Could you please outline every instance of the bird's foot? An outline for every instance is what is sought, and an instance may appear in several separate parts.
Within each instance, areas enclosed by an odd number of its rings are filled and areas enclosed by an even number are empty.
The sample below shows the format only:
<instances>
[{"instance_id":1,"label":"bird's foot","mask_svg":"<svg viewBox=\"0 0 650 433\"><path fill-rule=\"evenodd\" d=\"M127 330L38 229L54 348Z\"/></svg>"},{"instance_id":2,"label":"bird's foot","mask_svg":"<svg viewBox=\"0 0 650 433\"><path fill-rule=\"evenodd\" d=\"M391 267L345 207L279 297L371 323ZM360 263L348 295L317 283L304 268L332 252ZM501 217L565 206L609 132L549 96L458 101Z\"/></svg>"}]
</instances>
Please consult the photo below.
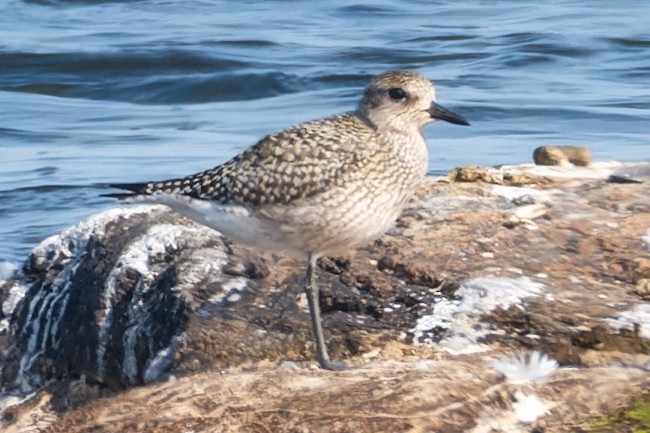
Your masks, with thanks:
<instances>
[{"instance_id":1,"label":"bird's foot","mask_svg":"<svg viewBox=\"0 0 650 433\"><path fill-rule=\"evenodd\" d=\"M348 369L348 367L346 363L342 361L334 361L327 359L319 359L318 361L321 368L332 371L340 371Z\"/></svg>"}]
</instances>

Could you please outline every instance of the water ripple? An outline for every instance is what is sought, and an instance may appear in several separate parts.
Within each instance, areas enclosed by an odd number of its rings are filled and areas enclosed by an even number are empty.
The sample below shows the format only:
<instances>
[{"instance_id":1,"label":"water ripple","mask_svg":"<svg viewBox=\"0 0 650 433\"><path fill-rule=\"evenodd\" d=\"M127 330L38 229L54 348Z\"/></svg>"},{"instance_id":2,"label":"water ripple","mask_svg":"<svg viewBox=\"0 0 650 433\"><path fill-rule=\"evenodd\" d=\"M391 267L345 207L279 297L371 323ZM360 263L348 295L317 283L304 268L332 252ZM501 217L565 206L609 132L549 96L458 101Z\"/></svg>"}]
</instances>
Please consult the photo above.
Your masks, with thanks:
<instances>
[{"instance_id":1,"label":"water ripple","mask_svg":"<svg viewBox=\"0 0 650 433\"><path fill-rule=\"evenodd\" d=\"M161 52L75 53L51 54L21 53L0 53L0 72L3 76L0 86L1 90L41 94L55 96L120 101L152 104L173 103L197 103L264 98L305 89L305 79L272 70L267 71L242 61L207 56L185 51L165 51Z\"/></svg>"},{"instance_id":2,"label":"water ripple","mask_svg":"<svg viewBox=\"0 0 650 433\"><path fill-rule=\"evenodd\" d=\"M642 39L622 38L605 38L605 40L615 45L628 48L650 48L650 39L646 38Z\"/></svg>"},{"instance_id":3,"label":"water ripple","mask_svg":"<svg viewBox=\"0 0 650 433\"><path fill-rule=\"evenodd\" d=\"M489 57L488 53L471 52L467 53L457 52L452 52L444 54L429 54L427 51L373 47L357 47L359 48L345 49L334 55L337 60L344 62L352 60L365 62L373 64L401 65L401 68L427 64L482 59Z\"/></svg>"},{"instance_id":4,"label":"water ripple","mask_svg":"<svg viewBox=\"0 0 650 433\"><path fill-rule=\"evenodd\" d=\"M201 52L174 50L141 50L136 52L126 51L104 52L74 52L56 53L0 52L0 72L9 76L28 73L84 74L95 74L102 78L109 77L111 73L148 76L157 74L162 71L173 72L184 72L226 70L232 70L250 65L248 63L238 60L208 56Z\"/></svg>"}]
</instances>

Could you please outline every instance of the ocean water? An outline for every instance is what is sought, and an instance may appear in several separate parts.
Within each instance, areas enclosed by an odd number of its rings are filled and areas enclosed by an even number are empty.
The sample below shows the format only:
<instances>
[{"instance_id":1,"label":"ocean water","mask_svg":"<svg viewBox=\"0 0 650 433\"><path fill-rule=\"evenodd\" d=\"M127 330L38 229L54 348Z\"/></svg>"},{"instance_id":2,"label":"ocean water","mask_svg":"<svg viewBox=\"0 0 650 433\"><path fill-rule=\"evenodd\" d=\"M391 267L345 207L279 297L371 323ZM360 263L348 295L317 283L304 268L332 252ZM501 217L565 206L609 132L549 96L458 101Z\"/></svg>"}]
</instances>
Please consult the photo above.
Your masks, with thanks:
<instances>
[{"instance_id":1,"label":"ocean water","mask_svg":"<svg viewBox=\"0 0 650 433\"><path fill-rule=\"evenodd\" d=\"M98 211L117 205L111 199L99 197L107 182L152 180L187 174L217 165L263 136L295 123L352 109L370 76L391 69L413 68L431 78L437 86L438 102L470 119L471 128L439 123L425 130L430 150L429 171L439 174L458 165L493 165L530 162L533 148L547 144L587 145L598 160L650 161L650 2L625 0L619 2L538 0L482 1L346 1L270 0L264 1L182 0L103 1L99 0L3 0L0 9L0 272L9 273L40 240Z\"/></svg>"}]
</instances>

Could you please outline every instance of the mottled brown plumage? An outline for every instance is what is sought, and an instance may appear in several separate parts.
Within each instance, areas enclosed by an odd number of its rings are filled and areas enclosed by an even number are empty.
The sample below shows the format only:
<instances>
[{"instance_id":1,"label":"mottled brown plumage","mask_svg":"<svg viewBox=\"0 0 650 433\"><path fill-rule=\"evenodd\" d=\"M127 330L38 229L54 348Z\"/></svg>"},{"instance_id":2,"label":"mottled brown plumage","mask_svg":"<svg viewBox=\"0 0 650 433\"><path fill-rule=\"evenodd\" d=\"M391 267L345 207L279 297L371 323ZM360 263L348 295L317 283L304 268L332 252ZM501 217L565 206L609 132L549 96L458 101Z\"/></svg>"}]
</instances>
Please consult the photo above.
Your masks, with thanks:
<instances>
[{"instance_id":1,"label":"mottled brown plumage","mask_svg":"<svg viewBox=\"0 0 650 433\"><path fill-rule=\"evenodd\" d=\"M253 146L222 165L187 177L143 184L117 184L112 186L134 192L112 195L130 201L162 203L195 220L219 231L234 241L263 248L285 250L308 257L306 292L309 304L318 359L322 367L336 370L339 366L329 360L321 327L317 288L314 276L314 267L317 259L325 255L339 253L365 245L383 234L394 222L426 172L428 160L427 146L420 131L436 118L458 124L467 124L466 120L435 103L435 92L430 82L418 74L406 70L387 73L374 78L363 94L356 111L298 125L264 138Z\"/></svg>"},{"instance_id":2,"label":"mottled brown plumage","mask_svg":"<svg viewBox=\"0 0 650 433\"><path fill-rule=\"evenodd\" d=\"M345 183L351 176L359 173L365 152L359 150L363 143L376 139L374 130L354 115L346 114L303 124L266 137L253 146L224 164L188 177L146 184L142 193L151 194L158 192L186 195L195 198L255 207L267 204L287 204L319 193L335 185Z\"/></svg>"}]
</instances>

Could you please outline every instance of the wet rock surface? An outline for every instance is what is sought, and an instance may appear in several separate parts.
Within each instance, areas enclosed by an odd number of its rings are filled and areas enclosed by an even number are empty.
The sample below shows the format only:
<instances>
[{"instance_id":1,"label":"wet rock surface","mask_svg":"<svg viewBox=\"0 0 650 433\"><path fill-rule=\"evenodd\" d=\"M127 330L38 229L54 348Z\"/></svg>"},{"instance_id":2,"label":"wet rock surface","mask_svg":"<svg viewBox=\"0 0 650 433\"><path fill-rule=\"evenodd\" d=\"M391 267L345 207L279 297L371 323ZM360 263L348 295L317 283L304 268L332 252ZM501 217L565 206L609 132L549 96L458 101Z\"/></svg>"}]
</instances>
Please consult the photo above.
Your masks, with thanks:
<instances>
[{"instance_id":1,"label":"wet rock surface","mask_svg":"<svg viewBox=\"0 0 650 433\"><path fill-rule=\"evenodd\" d=\"M231 431L448 431L566 431L596 416L616 410L650 388L650 306L646 289L650 274L650 179L643 164L633 167L636 183L607 183L608 176L630 167L595 163L591 168L540 167L458 170L448 178L428 179L390 232L353 256L321 259L319 275L325 331L332 357L345 359L352 369L338 373L316 370L306 302L302 293L304 261L230 244L216 232L200 227L159 207L116 209L100 214L37 246L20 273L0 286L3 319L1 380L5 395L1 424L8 432L38 426L61 432L101 431L194 432ZM533 349L558 360L559 368L543 378L518 381L493 366L496 360ZM524 376L540 368L534 361L522 361L512 367Z\"/></svg>"}]
</instances>

